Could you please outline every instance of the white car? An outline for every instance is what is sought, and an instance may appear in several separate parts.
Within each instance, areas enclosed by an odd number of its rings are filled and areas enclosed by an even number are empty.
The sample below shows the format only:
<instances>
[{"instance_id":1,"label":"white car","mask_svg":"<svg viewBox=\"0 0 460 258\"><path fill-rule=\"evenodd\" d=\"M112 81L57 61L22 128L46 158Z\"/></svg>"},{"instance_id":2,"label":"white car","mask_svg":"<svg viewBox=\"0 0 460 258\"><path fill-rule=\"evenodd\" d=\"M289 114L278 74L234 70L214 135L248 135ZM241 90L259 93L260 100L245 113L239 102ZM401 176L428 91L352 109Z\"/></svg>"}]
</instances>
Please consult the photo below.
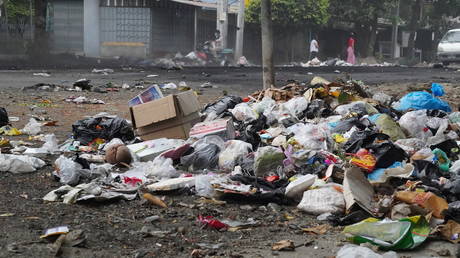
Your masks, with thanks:
<instances>
[{"instance_id":1,"label":"white car","mask_svg":"<svg viewBox=\"0 0 460 258\"><path fill-rule=\"evenodd\" d=\"M438 45L437 52L437 56L438 60L442 62L446 66L452 63L460 62L460 29L454 29L448 31L443 37Z\"/></svg>"}]
</instances>

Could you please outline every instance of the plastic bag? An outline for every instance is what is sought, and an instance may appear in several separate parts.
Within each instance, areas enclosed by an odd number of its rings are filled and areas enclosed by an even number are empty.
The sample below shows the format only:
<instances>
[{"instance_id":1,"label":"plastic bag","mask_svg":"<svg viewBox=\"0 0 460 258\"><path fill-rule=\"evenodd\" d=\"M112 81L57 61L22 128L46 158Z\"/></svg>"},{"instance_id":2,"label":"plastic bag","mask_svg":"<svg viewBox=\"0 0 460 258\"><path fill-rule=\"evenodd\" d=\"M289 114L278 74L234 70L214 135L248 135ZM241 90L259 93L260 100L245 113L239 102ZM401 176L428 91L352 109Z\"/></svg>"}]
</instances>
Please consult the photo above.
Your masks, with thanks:
<instances>
[{"instance_id":1,"label":"plastic bag","mask_svg":"<svg viewBox=\"0 0 460 258\"><path fill-rule=\"evenodd\" d=\"M375 167L376 163L376 159L368 150L364 149L360 149L351 160L350 162L355 165L362 168L367 170L369 172L373 171Z\"/></svg>"},{"instance_id":2,"label":"plastic bag","mask_svg":"<svg viewBox=\"0 0 460 258\"><path fill-rule=\"evenodd\" d=\"M403 97L395 107L395 109L403 111L405 110L412 109L420 110L424 109L431 110L435 110L439 109L447 112L451 112L452 110L448 103L431 95L430 93L421 91L416 91L418 92L413 92L409 93Z\"/></svg>"},{"instance_id":3,"label":"plastic bag","mask_svg":"<svg viewBox=\"0 0 460 258\"><path fill-rule=\"evenodd\" d=\"M386 250L395 250L412 249L418 246L424 242L430 233L430 228L428 223L423 216L413 216L415 217L406 218L396 221L385 219L380 221L374 218L369 218L361 222L345 227L343 233L351 235L350 240L355 243L363 243L368 242L377 245Z\"/></svg>"},{"instance_id":4,"label":"plastic bag","mask_svg":"<svg viewBox=\"0 0 460 258\"><path fill-rule=\"evenodd\" d=\"M237 104L231 111L231 112L236 120L246 122L250 122L255 120L258 118L258 114L246 103L239 103L241 104Z\"/></svg>"},{"instance_id":5,"label":"plastic bag","mask_svg":"<svg viewBox=\"0 0 460 258\"><path fill-rule=\"evenodd\" d=\"M38 148L27 148L24 154L52 154L56 152L59 152L59 147L57 139L55 135L53 134L48 134L44 136L44 140L45 142L42 147Z\"/></svg>"},{"instance_id":6,"label":"plastic bag","mask_svg":"<svg viewBox=\"0 0 460 258\"><path fill-rule=\"evenodd\" d=\"M388 115L386 114L379 114L377 118L374 123L375 123L380 132L386 134L391 137L389 138L394 141L395 141L399 139L403 139L406 138L405 135L398 124Z\"/></svg>"},{"instance_id":7,"label":"plastic bag","mask_svg":"<svg viewBox=\"0 0 460 258\"><path fill-rule=\"evenodd\" d=\"M2 107L0 107L0 127L4 126L9 124L9 119L6 109Z\"/></svg>"},{"instance_id":8,"label":"plastic bag","mask_svg":"<svg viewBox=\"0 0 460 258\"><path fill-rule=\"evenodd\" d=\"M213 187L212 186L211 181L216 177L212 175L199 175L195 177L195 187L196 195L204 197L211 198L213 197L215 192Z\"/></svg>"},{"instance_id":9,"label":"plastic bag","mask_svg":"<svg viewBox=\"0 0 460 258\"><path fill-rule=\"evenodd\" d=\"M292 126L287 129L288 133L295 135L287 142L295 145L297 144L301 146L301 148L313 150L327 149L327 144L326 140L328 136L329 131L326 124L311 124L307 123L307 124L300 123Z\"/></svg>"},{"instance_id":10,"label":"plastic bag","mask_svg":"<svg viewBox=\"0 0 460 258\"><path fill-rule=\"evenodd\" d=\"M301 118L303 112L307 109L309 104L308 100L304 97L296 97L289 100L289 101L283 104L282 105L283 109L287 111L292 115L298 118Z\"/></svg>"},{"instance_id":11,"label":"plastic bag","mask_svg":"<svg viewBox=\"0 0 460 258\"><path fill-rule=\"evenodd\" d=\"M382 92L377 92L377 93L373 95L372 99L373 99L379 102L383 105L389 106L390 105L392 101L392 97Z\"/></svg>"},{"instance_id":12,"label":"plastic bag","mask_svg":"<svg viewBox=\"0 0 460 258\"><path fill-rule=\"evenodd\" d=\"M237 96L226 96L217 101L213 103L207 104L204 108L202 112L208 115L207 119L212 120L218 117L229 109L233 108L238 104L242 102L241 98Z\"/></svg>"},{"instance_id":13,"label":"plastic bag","mask_svg":"<svg viewBox=\"0 0 460 258\"><path fill-rule=\"evenodd\" d=\"M310 102L307 109L304 113L305 113L305 117L308 119L312 119L322 117L326 117L331 116L333 112L331 108L324 100L320 99L315 99Z\"/></svg>"},{"instance_id":14,"label":"plastic bag","mask_svg":"<svg viewBox=\"0 0 460 258\"><path fill-rule=\"evenodd\" d=\"M352 103L338 106L335 108L335 112L343 116L344 116L351 112L356 113L361 116L369 114L374 114L379 113L378 110L368 103L363 101L357 101Z\"/></svg>"},{"instance_id":15,"label":"plastic bag","mask_svg":"<svg viewBox=\"0 0 460 258\"><path fill-rule=\"evenodd\" d=\"M40 133L42 124L38 123L34 118L30 118L29 123L27 123L23 129L21 131L22 133L32 135L36 135Z\"/></svg>"},{"instance_id":16,"label":"plastic bag","mask_svg":"<svg viewBox=\"0 0 460 258\"><path fill-rule=\"evenodd\" d=\"M243 156L247 154L252 151L252 145L248 143L242 141L236 140L230 140L225 143L225 149L220 153L219 158L219 167L227 171L231 171L234 169L236 161L238 158Z\"/></svg>"},{"instance_id":17,"label":"plastic bag","mask_svg":"<svg viewBox=\"0 0 460 258\"><path fill-rule=\"evenodd\" d=\"M414 111L408 112L402 116L398 122L402 129L406 131L410 137L422 139L423 140L427 138L432 136L432 133L427 129L426 124L428 121L428 117L425 110Z\"/></svg>"},{"instance_id":18,"label":"plastic bag","mask_svg":"<svg viewBox=\"0 0 460 258\"><path fill-rule=\"evenodd\" d=\"M359 246L350 244L346 244L348 245L343 246L338 252L335 257L338 258L398 258L398 254L393 251L390 251L385 253L381 255L373 251L369 248L363 246Z\"/></svg>"},{"instance_id":19,"label":"plastic bag","mask_svg":"<svg viewBox=\"0 0 460 258\"><path fill-rule=\"evenodd\" d=\"M262 114L268 109L269 110L273 108L276 104L276 101L274 100L270 97L264 97L261 101L254 104L253 107L253 108L257 113Z\"/></svg>"},{"instance_id":20,"label":"plastic bag","mask_svg":"<svg viewBox=\"0 0 460 258\"><path fill-rule=\"evenodd\" d=\"M440 170L445 172L449 171L449 169L451 162L446 153L440 149L437 148L433 150L433 153L435 157L433 161L434 161L436 165L440 168Z\"/></svg>"},{"instance_id":21,"label":"plastic bag","mask_svg":"<svg viewBox=\"0 0 460 258\"><path fill-rule=\"evenodd\" d=\"M193 151L191 154L180 157L181 164L188 168L191 171L207 169L213 169L217 167L219 159L219 154L224 144L223 140L217 136L208 136L196 142L193 146Z\"/></svg>"},{"instance_id":22,"label":"plastic bag","mask_svg":"<svg viewBox=\"0 0 460 258\"><path fill-rule=\"evenodd\" d=\"M313 185L317 177L313 175L305 175L300 177L299 177L293 181L289 183L290 184L286 187L286 191L285 193L287 197L295 199L300 199L305 191L307 191L309 187Z\"/></svg>"},{"instance_id":23,"label":"plastic bag","mask_svg":"<svg viewBox=\"0 0 460 258\"><path fill-rule=\"evenodd\" d=\"M173 165L173 160L169 158L166 158L162 156L157 156L153 161L149 162L148 161L148 166L146 168L145 174L147 177L166 178L174 178L179 176L180 174L181 173L177 172Z\"/></svg>"},{"instance_id":24,"label":"plastic bag","mask_svg":"<svg viewBox=\"0 0 460 258\"><path fill-rule=\"evenodd\" d=\"M343 190L342 185L332 184L326 184L320 188L306 191L304 192L303 197L297 208L306 212L314 215L318 215L329 212L333 214L343 213L345 209L345 200L342 192Z\"/></svg>"},{"instance_id":25,"label":"plastic bag","mask_svg":"<svg viewBox=\"0 0 460 258\"><path fill-rule=\"evenodd\" d=\"M78 171L79 170L83 169L83 166L69 158L66 157L62 155L55 161L55 166L56 170L55 170L54 174L60 178L60 183L65 184L73 186L78 184L80 180L80 175Z\"/></svg>"},{"instance_id":26,"label":"plastic bag","mask_svg":"<svg viewBox=\"0 0 460 258\"><path fill-rule=\"evenodd\" d=\"M443 96L445 94L444 89L442 85L436 83L432 83L431 90L431 91L434 96Z\"/></svg>"},{"instance_id":27,"label":"plastic bag","mask_svg":"<svg viewBox=\"0 0 460 258\"><path fill-rule=\"evenodd\" d=\"M103 148L103 151L107 151L112 145L124 145L124 142L120 139L118 138L114 138L107 143L105 145Z\"/></svg>"},{"instance_id":28,"label":"plastic bag","mask_svg":"<svg viewBox=\"0 0 460 258\"><path fill-rule=\"evenodd\" d=\"M3 154L0 153L0 171L4 172L19 173L26 173L33 172L41 168L47 164L44 161L40 159L23 155L19 155Z\"/></svg>"},{"instance_id":29,"label":"plastic bag","mask_svg":"<svg viewBox=\"0 0 460 258\"><path fill-rule=\"evenodd\" d=\"M285 159L285 155L281 149L270 146L260 147L255 154L254 165L254 169L255 175L259 177L263 176L267 173L276 171L279 166L283 166L283 160Z\"/></svg>"},{"instance_id":30,"label":"plastic bag","mask_svg":"<svg viewBox=\"0 0 460 258\"><path fill-rule=\"evenodd\" d=\"M114 138L120 138L123 142L129 141L134 139L134 132L131 125L124 119L117 117L113 118L101 116L102 117L98 117L90 118L78 121L72 125L73 135L75 140L80 142L83 145L87 145L95 139L98 138L108 141L112 140Z\"/></svg>"},{"instance_id":31,"label":"plastic bag","mask_svg":"<svg viewBox=\"0 0 460 258\"><path fill-rule=\"evenodd\" d=\"M425 147L425 142L422 140L418 138L410 138L406 139L401 139L397 140L394 144L399 147L401 148L409 154L411 155L418 151L419 150Z\"/></svg>"},{"instance_id":32,"label":"plastic bag","mask_svg":"<svg viewBox=\"0 0 460 258\"><path fill-rule=\"evenodd\" d=\"M449 170L451 173L458 174L460 173L460 160L456 160L458 161L455 161L452 165Z\"/></svg>"}]
</instances>

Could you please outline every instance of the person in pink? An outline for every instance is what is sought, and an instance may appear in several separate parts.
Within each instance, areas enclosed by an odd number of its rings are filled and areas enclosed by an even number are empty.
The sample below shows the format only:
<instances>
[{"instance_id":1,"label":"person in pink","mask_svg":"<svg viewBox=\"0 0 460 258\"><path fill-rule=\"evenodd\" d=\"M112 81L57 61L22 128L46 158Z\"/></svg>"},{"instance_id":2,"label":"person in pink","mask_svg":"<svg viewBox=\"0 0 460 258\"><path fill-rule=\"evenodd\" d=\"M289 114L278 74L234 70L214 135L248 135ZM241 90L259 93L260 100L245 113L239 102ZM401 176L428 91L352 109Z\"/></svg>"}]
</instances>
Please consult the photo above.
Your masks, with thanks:
<instances>
[{"instance_id":1,"label":"person in pink","mask_svg":"<svg viewBox=\"0 0 460 258\"><path fill-rule=\"evenodd\" d=\"M347 63L354 64L352 65L356 64L356 60L355 56L354 51L355 44L354 33L351 33L351 34L348 40L347 45Z\"/></svg>"}]
</instances>

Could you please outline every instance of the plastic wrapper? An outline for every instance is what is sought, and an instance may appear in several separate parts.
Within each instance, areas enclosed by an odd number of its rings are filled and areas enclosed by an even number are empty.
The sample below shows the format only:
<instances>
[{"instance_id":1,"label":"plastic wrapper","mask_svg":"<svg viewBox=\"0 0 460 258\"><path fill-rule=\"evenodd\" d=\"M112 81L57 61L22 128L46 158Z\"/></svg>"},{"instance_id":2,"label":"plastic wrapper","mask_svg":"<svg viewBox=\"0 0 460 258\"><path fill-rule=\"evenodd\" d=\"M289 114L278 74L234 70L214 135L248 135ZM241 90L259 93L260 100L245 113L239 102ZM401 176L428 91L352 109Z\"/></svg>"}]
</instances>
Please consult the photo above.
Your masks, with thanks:
<instances>
[{"instance_id":1,"label":"plastic wrapper","mask_svg":"<svg viewBox=\"0 0 460 258\"><path fill-rule=\"evenodd\" d=\"M303 112L307 109L309 104L308 100L304 97L296 97L289 100L289 101L283 104L282 105L283 109L287 111L292 115L295 117L300 118L303 116Z\"/></svg>"},{"instance_id":2,"label":"plastic wrapper","mask_svg":"<svg viewBox=\"0 0 460 258\"><path fill-rule=\"evenodd\" d=\"M29 121L21 131L22 133L30 135L36 135L40 133L41 132L41 128L42 124L38 123L34 118L30 118L30 120Z\"/></svg>"},{"instance_id":3,"label":"plastic wrapper","mask_svg":"<svg viewBox=\"0 0 460 258\"><path fill-rule=\"evenodd\" d=\"M257 112L253 109L246 103L241 103L237 105L232 109L231 110L231 114L232 112L234 118L238 121L246 122L250 122L255 120L259 117L258 116Z\"/></svg>"},{"instance_id":4,"label":"plastic wrapper","mask_svg":"<svg viewBox=\"0 0 460 258\"><path fill-rule=\"evenodd\" d=\"M285 155L281 149L270 146L260 147L255 154L254 165L254 171L256 176L263 176L267 173L277 171L277 168L283 166L283 160L285 159Z\"/></svg>"},{"instance_id":5,"label":"plastic wrapper","mask_svg":"<svg viewBox=\"0 0 460 258\"><path fill-rule=\"evenodd\" d=\"M369 218L361 222L345 227L343 233L349 236L351 241L358 244L368 242L379 246L385 250L397 250L412 249L418 246L424 242L430 233L430 226L423 216L415 216L413 217L405 218L398 221L388 220L390 219L380 220L373 218Z\"/></svg>"},{"instance_id":6,"label":"plastic wrapper","mask_svg":"<svg viewBox=\"0 0 460 258\"><path fill-rule=\"evenodd\" d=\"M446 200L430 192L426 192L404 191L400 191L395 193L395 198L406 203L417 204L426 209L432 212L434 217L439 218L444 218L443 211L448 209L448 204Z\"/></svg>"},{"instance_id":7,"label":"plastic wrapper","mask_svg":"<svg viewBox=\"0 0 460 258\"><path fill-rule=\"evenodd\" d=\"M375 167L376 163L376 158L369 151L365 149L360 149L351 160L350 162L355 165L362 168L367 170L369 172L373 171Z\"/></svg>"},{"instance_id":8,"label":"plastic wrapper","mask_svg":"<svg viewBox=\"0 0 460 258\"><path fill-rule=\"evenodd\" d=\"M306 191L304 192L303 197L297 208L310 214L317 215L329 212L333 214L342 214L345 210L345 200L342 192L343 190L342 186L335 184L326 184L320 188Z\"/></svg>"},{"instance_id":9,"label":"plastic wrapper","mask_svg":"<svg viewBox=\"0 0 460 258\"><path fill-rule=\"evenodd\" d=\"M448 103L434 96L427 92L419 91L411 92L402 97L399 102L395 105L395 109L403 111L408 109L423 110L423 109L430 110L442 110L447 112L451 112L452 110Z\"/></svg>"},{"instance_id":10,"label":"plastic wrapper","mask_svg":"<svg viewBox=\"0 0 460 258\"><path fill-rule=\"evenodd\" d=\"M219 167L227 171L231 171L234 169L236 161L238 158L243 156L247 154L252 151L252 145L248 143L242 141L236 140L230 140L225 143L225 147L223 151L219 154Z\"/></svg>"},{"instance_id":11,"label":"plastic wrapper","mask_svg":"<svg viewBox=\"0 0 460 258\"><path fill-rule=\"evenodd\" d=\"M338 252L335 257L338 258L392 258L398 258L398 254L393 251L390 251L385 253L381 255L373 251L372 249L362 246L347 244L342 247Z\"/></svg>"},{"instance_id":12,"label":"plastic wrapper","mask_svg":"<svg viewBox=\"0 0 460 258\"><path fill-rule=\"evenodd\" d=\"M87 145L95 139L98 138L103 139L109 141L115 138L118 138L125 142L130 141L134 139L134 132L131 125L124 119L118 117L112 118L100 116L98 117L90 118L78 121L72 125L73 135L75 140L80 142L83 145Z\"/></svg>"},{"instance_id":13,"label":"plastic wrapper","mask_svg":"<svg viewBox=\"0 0 460 258\"><path fill-rule=\"evenodd\" d=\"M433 150L433 153L435 157L434 160L435 164L439 167L441 171L445 172L449 171L449 169L451 162L446 153L440 149L437 148Z\"/></svg>"},{"instance_id":14,"label":"plastic wrapper","mask_svg":"<svg viewBox=\"0 0 460 258\"><path fill-rule=\"evenodd\" d=\"M6 109L2 107L0 107L0 127L4 126L9 124L9 119Z\"/></svg>"},{"instance_id":15,"label":"plastic wrapper","mask_svg":"<svg viewBox=\"0 0 460 258\"><path fill-rule=\"evenodd\" d=\"M0 153L0 171L5 172L9 172L17 174L18 173L26 173L33 172L41 168L47 164L44 161L40 159L23 155L19 155L3 154Z\"/></svg>"}]
</instances>

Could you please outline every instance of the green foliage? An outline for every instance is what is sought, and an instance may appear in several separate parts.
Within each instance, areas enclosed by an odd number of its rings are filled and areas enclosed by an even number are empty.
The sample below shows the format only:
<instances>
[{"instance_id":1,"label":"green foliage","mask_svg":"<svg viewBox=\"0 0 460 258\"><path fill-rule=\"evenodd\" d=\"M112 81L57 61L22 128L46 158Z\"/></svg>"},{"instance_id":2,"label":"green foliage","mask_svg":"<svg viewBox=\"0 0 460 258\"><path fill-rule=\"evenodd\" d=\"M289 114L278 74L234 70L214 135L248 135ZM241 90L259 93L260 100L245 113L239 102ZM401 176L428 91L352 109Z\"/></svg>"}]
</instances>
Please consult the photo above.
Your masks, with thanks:
<instances>
[{"instance_id":1,"label":"green foliage","mask_svg":"<svg viewBox=\"0 0 460 258\"><path fill-rule=\"evenodd\" d=\"M306 25L322 25L326 24L329 18L328 7L329 9L329 0L271 0L272 8L272 21L275 26L286 27L298 27ZM251 0L246 10L246 21L249 23L253 23L260 24L260 12L261 0Z\"/></svg>"},{"instance_id":2,"label":"green foliage","mask_svg":"<svg viewBox=\"0 0 460 258\"><path fill-rule=\"evenodd\" d=\"M329 11L331 15L332 20L346 22L352 22L362 24L371 24L375 23L377 18L385 18L392 19L391 14L392 9L398 1L395 0L330 0L330 4Z\"/></svg>"},{"instance_id":3,"label":"green foliage","mask_svg":"<svg viewBox=\"0 0 460 258\"><path fill-rule=\"evenodd\" d=\"M14 21L23 19L28 17L31 15L30 8L30 2L27 0L6 0L5 6L8 17L8 19Z\"/></svg>"}]
</instances>

